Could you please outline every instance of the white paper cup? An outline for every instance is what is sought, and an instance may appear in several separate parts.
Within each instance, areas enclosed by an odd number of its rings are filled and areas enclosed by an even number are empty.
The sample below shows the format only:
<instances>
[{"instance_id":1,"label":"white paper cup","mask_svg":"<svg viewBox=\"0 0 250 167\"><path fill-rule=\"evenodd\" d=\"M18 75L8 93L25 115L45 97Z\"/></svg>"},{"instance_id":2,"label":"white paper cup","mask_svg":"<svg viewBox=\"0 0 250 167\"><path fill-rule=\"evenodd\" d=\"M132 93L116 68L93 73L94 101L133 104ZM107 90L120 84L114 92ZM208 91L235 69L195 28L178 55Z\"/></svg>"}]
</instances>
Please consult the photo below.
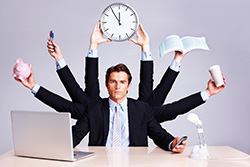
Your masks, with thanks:
<instances>
[{"instance_id":1,"label":"white paper cup","mask_svg":"<svg viewBox=\"0 0 250 167\"><path fill-rule=\"evenodd\" d=\"M216 86L216 87L220 87L220 86L224 85L223 76L222 78L221 70L219 65L213 65L215 66L211 66L209 70L210 73L213 79Z\"/></svg>"}]
</instances>

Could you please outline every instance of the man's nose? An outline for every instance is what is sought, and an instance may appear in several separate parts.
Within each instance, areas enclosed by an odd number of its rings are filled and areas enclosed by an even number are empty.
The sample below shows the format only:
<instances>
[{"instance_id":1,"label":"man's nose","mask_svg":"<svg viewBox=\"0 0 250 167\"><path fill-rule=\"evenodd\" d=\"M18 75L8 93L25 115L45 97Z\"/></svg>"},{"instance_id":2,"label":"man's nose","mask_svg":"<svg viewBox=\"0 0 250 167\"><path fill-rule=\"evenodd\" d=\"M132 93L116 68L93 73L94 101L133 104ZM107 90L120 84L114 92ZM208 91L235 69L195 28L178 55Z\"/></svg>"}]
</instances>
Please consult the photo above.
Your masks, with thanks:
<instances>
[{"instance_id":1,"label":"man's nose","mask_svg":"<svg viewBox=\"0 0 250 167\"><path fill-rule=\"evenodd\" d=\"M116 86L117 89L121 88L120 87L120 83L117 83Z\"/></svg>"}]
</instances>

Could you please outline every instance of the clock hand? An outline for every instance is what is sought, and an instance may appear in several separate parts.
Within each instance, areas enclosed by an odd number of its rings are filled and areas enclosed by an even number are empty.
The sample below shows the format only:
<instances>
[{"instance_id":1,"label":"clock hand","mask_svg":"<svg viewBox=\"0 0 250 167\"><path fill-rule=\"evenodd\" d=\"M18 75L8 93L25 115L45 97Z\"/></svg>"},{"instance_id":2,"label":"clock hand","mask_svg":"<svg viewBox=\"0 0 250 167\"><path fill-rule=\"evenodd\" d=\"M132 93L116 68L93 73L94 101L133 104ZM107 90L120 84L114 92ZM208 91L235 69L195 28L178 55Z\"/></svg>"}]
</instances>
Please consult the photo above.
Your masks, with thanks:
<instances>
[{"instance_id":1,"label":"clock hand","mask_svg":"<svg viewBox=\"0 0 250 167\"><path fill-rule=\"evenodd\" d=\"M115 14L112 8L111 9L111 10L117 20L119 25L120 25L120 21L119 20Z\"/></svg>"},{"instance_id":2,"label":"clock hand","mask_svg":"<svg viewBox=\"0 0 250 167\"><path fill-rule=\"evenodd\" d=\"M119 25L121 25L120 15L120 11L118 17L119 15Z\"/></svg>"}]
</instances>

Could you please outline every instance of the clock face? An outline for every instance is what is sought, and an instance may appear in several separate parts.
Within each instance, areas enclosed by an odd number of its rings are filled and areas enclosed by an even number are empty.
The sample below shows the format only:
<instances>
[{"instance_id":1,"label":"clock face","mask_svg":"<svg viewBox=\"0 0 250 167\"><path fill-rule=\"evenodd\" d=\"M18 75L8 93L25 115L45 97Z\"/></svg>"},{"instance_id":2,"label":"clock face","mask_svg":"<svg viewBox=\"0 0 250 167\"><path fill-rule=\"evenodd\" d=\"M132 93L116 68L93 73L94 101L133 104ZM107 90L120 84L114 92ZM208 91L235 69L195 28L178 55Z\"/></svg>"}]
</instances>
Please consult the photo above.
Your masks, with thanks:
<instances>
[{"instance_id":1,"label":"clock face","mask_svg":"<svg viewBox=\"0 0 250 167\"><path fill-rule=\"evenodd\" d=\"M139 22L138 17L134 9L133 9L129 6L125 4L119 3L116 3L109 5L103 12L101 16L101 28L104 34L110 39L114 41L123 41L128 39L132 37L135 33L138 27Z\"/></svg>"}]
</instances>

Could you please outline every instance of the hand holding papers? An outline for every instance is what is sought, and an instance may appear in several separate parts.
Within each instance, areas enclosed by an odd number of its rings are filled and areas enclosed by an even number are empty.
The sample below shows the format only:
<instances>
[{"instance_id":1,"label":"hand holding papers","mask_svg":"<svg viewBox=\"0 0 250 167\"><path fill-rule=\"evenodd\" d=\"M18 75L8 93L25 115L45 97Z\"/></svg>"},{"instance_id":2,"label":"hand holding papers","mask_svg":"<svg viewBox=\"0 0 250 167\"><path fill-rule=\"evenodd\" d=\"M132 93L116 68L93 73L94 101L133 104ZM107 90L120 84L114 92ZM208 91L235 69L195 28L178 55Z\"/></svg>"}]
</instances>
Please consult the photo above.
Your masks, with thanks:
<instances>
[{"instance_id":1,"label":"hand holding papers","mask_svg":"<svg viewBox=\"0 0 250 167\"><path fill-rule=\"evenodd\" d=\"M188 36L181 38L179 36L175 35L170 35L172 36L169 36L161 43L159 47L159 51L160 57L172 51L178 51L183 53L184 54L192 50L196 49L200 49L209 50L209 48L207 44L206 45L206 41L205 37L192 37Z\"/></svg>"}]
</instances>

